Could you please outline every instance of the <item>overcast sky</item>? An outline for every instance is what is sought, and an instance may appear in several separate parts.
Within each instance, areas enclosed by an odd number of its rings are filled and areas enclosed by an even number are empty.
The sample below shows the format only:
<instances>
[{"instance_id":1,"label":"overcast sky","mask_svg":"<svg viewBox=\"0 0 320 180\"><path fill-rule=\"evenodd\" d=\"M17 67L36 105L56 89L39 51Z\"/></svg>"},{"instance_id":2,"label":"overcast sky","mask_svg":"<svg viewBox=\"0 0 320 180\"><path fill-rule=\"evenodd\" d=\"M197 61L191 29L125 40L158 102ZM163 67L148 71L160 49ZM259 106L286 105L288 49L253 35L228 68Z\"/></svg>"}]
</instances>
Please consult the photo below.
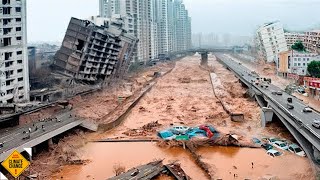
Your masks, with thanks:
<instances>
[{"instance_id":1,"label":"overcast sky","mask_svg":"<svg viewBox=\"0 0 320 180\"><path fill-rule=\"evenodd\" d=\"M203 32L204 33L216 33L223 34L225 33L237 35L252 35L254 31L259 25L269 21L280 20L288 30L301 30L320 27L320 20L319 16L320 4L320 0L184 0L192 20L192 29L193 33ZM98 0L27 0L28 8L27 16L28 18L28 42L43 41L62 41L66 28L71 17L84 18L98 14Z\"/></svg>"}]
</instances>

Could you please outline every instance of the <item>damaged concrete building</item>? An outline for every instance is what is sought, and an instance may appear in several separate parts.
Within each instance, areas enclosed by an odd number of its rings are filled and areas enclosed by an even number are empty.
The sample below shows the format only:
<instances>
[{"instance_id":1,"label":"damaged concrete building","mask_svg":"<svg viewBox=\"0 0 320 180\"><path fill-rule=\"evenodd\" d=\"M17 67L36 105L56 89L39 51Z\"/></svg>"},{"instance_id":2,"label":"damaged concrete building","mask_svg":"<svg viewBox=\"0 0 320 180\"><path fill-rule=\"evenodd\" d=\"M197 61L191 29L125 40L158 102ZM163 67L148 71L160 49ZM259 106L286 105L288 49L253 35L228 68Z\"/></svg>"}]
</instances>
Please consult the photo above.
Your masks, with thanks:
<instances>
[{"instance_id":1,"label":"damaged concrete building","mask_svg":"<svg viewBox=\"0 0 320 180\"><path fill-rule=\"evenodd\" d=\"M72 18L71 19L60 50L56 54L54 60L55 69L59 72L73 79L92 84L103 82L116 78L120 78L127 70L137 43L138 39L128 33L124 26L123 22L119 21L113 21L103 18L92 18L89 20L83 20Z\"/></svg>"}]
</instances>

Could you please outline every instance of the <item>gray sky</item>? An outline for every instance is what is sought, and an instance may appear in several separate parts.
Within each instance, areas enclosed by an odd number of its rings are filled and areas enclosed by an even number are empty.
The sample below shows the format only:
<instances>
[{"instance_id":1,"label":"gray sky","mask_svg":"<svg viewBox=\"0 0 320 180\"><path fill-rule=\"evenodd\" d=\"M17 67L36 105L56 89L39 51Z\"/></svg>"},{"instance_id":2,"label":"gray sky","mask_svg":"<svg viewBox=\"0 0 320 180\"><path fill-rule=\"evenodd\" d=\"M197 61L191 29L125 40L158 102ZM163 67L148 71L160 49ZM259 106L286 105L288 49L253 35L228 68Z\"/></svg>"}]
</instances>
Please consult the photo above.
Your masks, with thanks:
<instances>
[{"instance_id":1,"label":"gray sky","mask_svg":"<svg viewBox=\"0 0 320 180\"><path fill-rule=\"evenodd\" d=\"M301 30L320 27L320 20L319 16L320 0L184 0L187 7L192 18L192 29L193 33L203 32L204 33L225 33L237 35L252 35L254 31L257 27L265 22L276 20L280 20L288 30ZM82 18L86 18L92 15L98 15L98 0L27 0L28 8L28 42L41 41L62 41L67 26L71 16Z\"/></svg>"}]
</instances>

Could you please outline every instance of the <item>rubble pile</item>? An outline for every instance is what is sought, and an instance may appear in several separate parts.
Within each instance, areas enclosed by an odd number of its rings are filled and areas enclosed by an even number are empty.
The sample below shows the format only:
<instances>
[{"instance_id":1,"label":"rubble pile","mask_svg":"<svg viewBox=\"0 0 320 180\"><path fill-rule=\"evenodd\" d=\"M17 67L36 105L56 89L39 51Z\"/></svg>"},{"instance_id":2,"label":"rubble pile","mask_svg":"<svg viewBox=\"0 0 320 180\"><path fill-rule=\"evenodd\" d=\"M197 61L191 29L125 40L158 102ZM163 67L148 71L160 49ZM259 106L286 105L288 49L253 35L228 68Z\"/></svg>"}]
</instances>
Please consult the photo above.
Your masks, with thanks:
<instances>
[{"instance_id":1,"label":"rubble pile","mask_svg":"<svg viewBox=\"0 0 320 180\"><path fill-rule=\"evenodd\" d=\"M157 128L158 128L162 126L158 121L153 121L155 122L151 122L145 125L138 129L130 129L122 133L122 134L133 137L136 136L144 136L151 135L156 132Z\"/></svg>"},{"instance_id":2,"label":"rubble pile","mask_svg":"<svg viewBox=\"0 0 320 180\"><path fill-rule=\"evenodd\" d=\"M191 82L191 78L189 77L182 77L184 78L180 78L177 80L181 83L190 83Z\"/></svg>"}]
</instances>

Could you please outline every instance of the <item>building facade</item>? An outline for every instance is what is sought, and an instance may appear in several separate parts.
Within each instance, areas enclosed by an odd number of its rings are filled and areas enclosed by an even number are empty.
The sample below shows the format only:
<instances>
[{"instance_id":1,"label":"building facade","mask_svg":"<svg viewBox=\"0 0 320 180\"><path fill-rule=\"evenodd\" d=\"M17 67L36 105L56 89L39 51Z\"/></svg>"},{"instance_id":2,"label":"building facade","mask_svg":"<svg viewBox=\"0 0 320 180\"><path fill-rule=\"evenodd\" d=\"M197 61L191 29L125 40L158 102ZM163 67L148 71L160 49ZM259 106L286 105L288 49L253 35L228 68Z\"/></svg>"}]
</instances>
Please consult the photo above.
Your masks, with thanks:
<instances>
[{"instance_id":1,"label":"building facade","mask_svg":"<svg viewBox=\"0 0 320 180\"><path fill-rule=\"evenodd\" d=\"M285 35L285 37L288 49L291 49L292 45L293 45L297 42L302 41L300 42L304 42L305 36L305 34L301 33L287 32L283 35Z\"/></svg>"},{"instance_id":2,"label":"building facade","mask_svg":"<svg viewBox=\"0 0 320 180\"><path fill-rule=\"evenodd\" d=\"M313 53L299 52L292 50L288 51L285 51L278 54L276 62L278 75L287 78L289 74L293 74L301 76L306 76L307 74L307 68L309 63L313 61L320 61L320 57L317 53Z\"/></svg>"},{"instance_id":3,"label":"building facade","mask_svg":"<svg viewBox=\"0 0 320 180\"><path fill-rule=\"evenodd\" d=\"M135 55L137 61L145 61L158 58L162 54L168 55L175 52L187 50L187 49L191 48L191 19L188 15L188 12L183 4L182 0L100 0L100 16L105 17L113 17L114 15L129 16L133 18L133 28L134 34L139 40Z\"/></svg>"},{"instance_id":4,"label":"building facade","mask_svg":"<svg viewBox=\"0 0 320 180\"><path fill-rule=\"evenodd\" d=\"M305 37L304 42L303 40L305 46L307 50L308 51L313 53L317 53L320 54L320 30L312 30L314 31L309 31L305 32Z\"/></svg>"},{"instance_id":5,"label":"building facade","mask_svg":"<svg viewBox=\"0 0 320 180\"><path fill-rule=\"evenodd\" d=\"M54 58L54 63L56 70L71 78L93 84L103 82L107 82L110 80L121 77L126 71L131 60L137 41L135 37L127 33L123 28L123 23L108 21L110 20L98 17L94 18L92 17L90 21L71 18L70 22L60 49L56 54Z\"/></svg>"},{"instance_id":6,"label":"building facade","mask_svg":"<svg viewBox=\"0 0 320 180\"><path fill-rule=\"evenodd\" d=\"M26 0L2 0L0 3L0 103L11 103L25 101L29 101L29 93L30 89L29 82L28 61L27 38L26 15Z\"/></svg>"},{"instance_id":7,"label":"building facade","mask_svg":"<svg viewBox=\"0 0 320 180\"><path fill-rule=\"evenodd\" d=\"M259 54L262 58L268 62L274 62L276 57L278 53L285 51L288 51L288 49L286 41L282 24L280 22L276 21L277 22L267 23L260 27L257 31L256 40L257 46L259 50Z\"/></svg>"}]
</instances>

